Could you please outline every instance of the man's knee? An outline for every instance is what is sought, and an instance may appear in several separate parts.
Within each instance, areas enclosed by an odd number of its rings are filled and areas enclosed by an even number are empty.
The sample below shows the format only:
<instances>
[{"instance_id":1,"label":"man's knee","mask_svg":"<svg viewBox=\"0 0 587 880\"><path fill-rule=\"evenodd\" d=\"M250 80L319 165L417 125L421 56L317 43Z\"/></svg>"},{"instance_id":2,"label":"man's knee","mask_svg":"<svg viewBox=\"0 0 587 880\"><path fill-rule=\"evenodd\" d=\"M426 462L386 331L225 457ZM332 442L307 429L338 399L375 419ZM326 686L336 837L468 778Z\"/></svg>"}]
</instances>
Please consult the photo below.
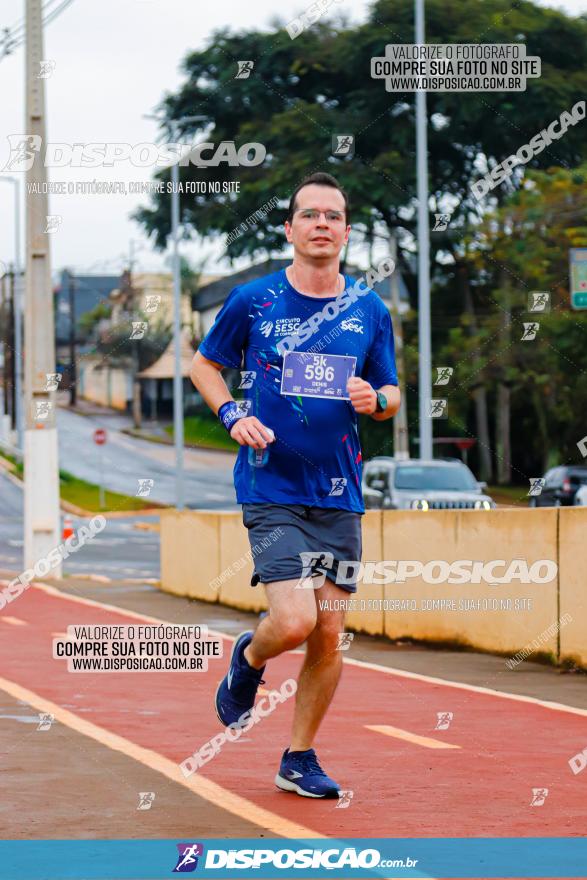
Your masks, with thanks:
<instances>
[{"instance_id":1,"label":"man's knee","mask_svg":"<svg viewBox=\"0 0 587 880\"><path fill-rule=\"evenodd\" d=\"M332 619L326 618L318 621L312 636L312 648L318 655L331 655L336 652L340 643L340 636L344 629L344 622L333 617Z\"/></svg>"},{"instance_id":2,"label":"man's knee","mask_svg":"<svg viewBox=\"0 0 587 880\"><path fill-rule=\"evenodd\" d=\"M277 618L275 622L278 632L285 649L288 650L297 647L303 643L313 631L316 625L316 615L308 610L303 611L299 610L295 612L295 616L285 615Z\"/></svg>"}]
</instances>

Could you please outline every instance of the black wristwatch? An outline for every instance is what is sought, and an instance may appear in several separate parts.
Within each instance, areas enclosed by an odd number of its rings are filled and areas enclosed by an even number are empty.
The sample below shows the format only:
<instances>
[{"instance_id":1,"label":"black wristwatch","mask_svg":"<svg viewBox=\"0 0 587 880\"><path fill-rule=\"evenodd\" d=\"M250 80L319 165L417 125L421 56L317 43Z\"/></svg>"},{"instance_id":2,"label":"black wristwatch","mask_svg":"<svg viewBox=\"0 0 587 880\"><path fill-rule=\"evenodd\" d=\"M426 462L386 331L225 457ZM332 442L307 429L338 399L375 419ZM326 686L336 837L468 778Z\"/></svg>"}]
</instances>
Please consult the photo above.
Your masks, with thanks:
<instances>
[{"instance_id":1,"label":"black wristwatch","mask_svg":"<svg viewBox=\"0 0 587 880\"><path fill-rule=\"evenodd\" d=\"M376 408L375 412L380 413L384 412L387 408L388 402L386 396L381 392L376 392L377 399Z\"/></svg>"}]
</instances>

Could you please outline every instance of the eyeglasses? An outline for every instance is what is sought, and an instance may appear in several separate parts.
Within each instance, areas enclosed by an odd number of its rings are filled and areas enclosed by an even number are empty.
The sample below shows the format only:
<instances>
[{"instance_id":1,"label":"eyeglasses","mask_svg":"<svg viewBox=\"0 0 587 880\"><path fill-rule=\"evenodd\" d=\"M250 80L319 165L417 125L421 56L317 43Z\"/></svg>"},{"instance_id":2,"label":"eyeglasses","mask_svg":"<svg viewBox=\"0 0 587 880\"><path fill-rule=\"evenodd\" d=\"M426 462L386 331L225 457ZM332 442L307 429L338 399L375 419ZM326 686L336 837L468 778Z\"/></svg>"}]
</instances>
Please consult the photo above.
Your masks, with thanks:
<instances>
[{"instance_id":1,"label":"eyeglasses","mask_svg":"<svg viewBox=\"0 0 587 880\"><path fill-rule=\"evenodd\" d=\"M318 220L323 213L327 223L337 223L344 222L345 218L344 212L333 210L323 212L316 209L298 209L294 212L300 214L303 220L314 221Z\"/></svg>"}]
</instances>

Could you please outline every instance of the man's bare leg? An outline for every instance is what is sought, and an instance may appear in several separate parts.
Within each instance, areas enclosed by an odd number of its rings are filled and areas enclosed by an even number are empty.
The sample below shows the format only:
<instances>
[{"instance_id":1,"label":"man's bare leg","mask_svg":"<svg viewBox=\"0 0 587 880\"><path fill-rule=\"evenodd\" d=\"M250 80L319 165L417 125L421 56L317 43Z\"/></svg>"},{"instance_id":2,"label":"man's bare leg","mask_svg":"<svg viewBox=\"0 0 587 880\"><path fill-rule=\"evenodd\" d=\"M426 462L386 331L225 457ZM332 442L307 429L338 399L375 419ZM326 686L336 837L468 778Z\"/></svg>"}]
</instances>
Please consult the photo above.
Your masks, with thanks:
<instances>
[{"instance_id":1,"label":"man's bare leg","mask_svg":"<svg viewBox=\"0 0 587 880\"><path fill-rule=\"evenodd\" d=\"M314 629L317 621L317 611L314 588L297 588L300 579L265 584L270 613L258 625L251 642L244 651L244 656L249 665L260 670L268 660L286 651L294 649L303 643Z\"/></svg>"},{"instance_id":2,"label":"man's bare leg","mask_svg":"<svg viewBox=\"0 0 587 880\"><path fill-rule=\"evenodd\" d=\"M349 594L327 578L322 586L312 593L316 607L317 623L307 640L306 656L298 680L290 751L303 751L310 749L319 727L334 695L342 670L342 654L337 648L339 636L344 626L344 610L332 610L320 609L318 600L348 599Z\"/></svg>"}]
</instances>

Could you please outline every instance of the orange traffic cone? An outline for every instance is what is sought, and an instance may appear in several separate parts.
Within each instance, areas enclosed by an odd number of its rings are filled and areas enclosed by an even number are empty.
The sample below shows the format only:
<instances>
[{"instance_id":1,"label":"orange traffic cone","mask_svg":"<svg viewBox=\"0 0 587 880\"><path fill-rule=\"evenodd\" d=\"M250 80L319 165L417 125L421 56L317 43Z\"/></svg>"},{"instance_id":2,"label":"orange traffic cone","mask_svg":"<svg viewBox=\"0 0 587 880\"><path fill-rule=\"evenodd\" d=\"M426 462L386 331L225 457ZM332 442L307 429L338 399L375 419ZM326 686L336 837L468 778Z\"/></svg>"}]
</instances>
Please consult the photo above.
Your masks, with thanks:
<instances>
[{"instance_id":1,"label":"orange traffic cone","mask_svg":"<svg viewBox=\"0 0 587 880\"><path fill-rule=\"evenodd\" d=\"M64 516L63 527L62 539L65 540L70 537L74 534L73 521L71 516Z\"/></svg>"}]
</instances>

